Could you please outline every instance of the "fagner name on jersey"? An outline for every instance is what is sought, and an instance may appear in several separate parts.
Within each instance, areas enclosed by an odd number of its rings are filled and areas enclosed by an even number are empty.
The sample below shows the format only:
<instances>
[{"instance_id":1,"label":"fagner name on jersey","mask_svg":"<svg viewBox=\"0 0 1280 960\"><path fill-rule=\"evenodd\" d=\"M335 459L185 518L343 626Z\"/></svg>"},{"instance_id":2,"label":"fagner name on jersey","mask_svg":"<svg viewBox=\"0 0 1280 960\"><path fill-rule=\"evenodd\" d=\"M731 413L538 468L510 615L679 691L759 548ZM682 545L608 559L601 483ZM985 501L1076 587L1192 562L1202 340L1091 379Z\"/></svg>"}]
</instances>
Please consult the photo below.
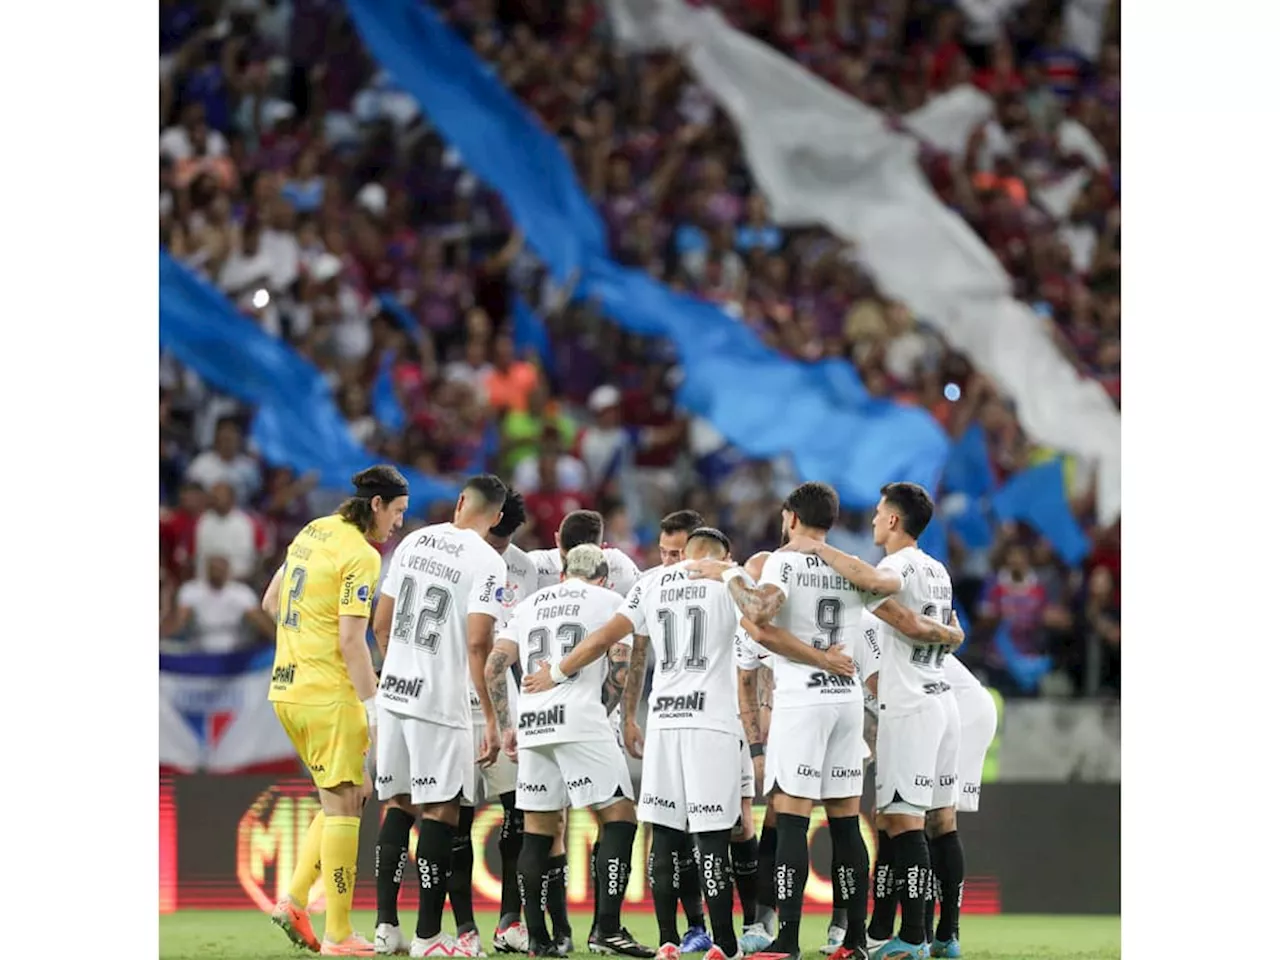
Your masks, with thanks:
<instances>
[{"instance_id":1,"label":"fagner name on jersey","mask_svg":"<svg viewBox=\"0 0 1280 960\"><path fill-rule=\"evenodd\" d=\"M537 609L537 620L542 621L561 618L579 618L581 608L580 604L557 604L552 606L544 606Z\"/></svg>"},{"instance_id":2,"label":"fagner name on jersey","mask_svg":"<svg viewBox=\"0 0 1280 960\"><path fill-rule=\"evenodd\" d=\"M422 572L430 576L445 580L455 584L459 583L461 579L461 573L456 568L442 563L432 557L416 554L410 554L405 563L405 567L411 570Z\"/></svg>"},{"instance_id":3,"label":"fagner name on jersey","mask_svg":"<svg viewBox=\"0 0 1280 960\"><path fill-rule=\"evenodd\" d=\"M405 679L388 674L383 677L380 687L383 693L389 699L407 702L415 700L421 695L423 687L423 678Z\"/></svg>"},{"instance_id":4,"label":"fagner name on jersey","mask_svg":"<svg viewBox=\"0 0 1280 960\"><path fill-rule=\"evenodd\" d=\"M857 681L856 677L846 677L821 671L813 671L810 676L806 686L810 688L821 688L844 689L856 685Z\"/></svg>"},{"instance_id":5,"label":"fagner name on jersey","mask_svg":"<svg viewBox=\"0 0 1280 960\"><path fill-rule=\"evenodd\" d=\"M519 723L519 730L529 730L535 728L558 726L565 724L565 708L563 704L541 710L521 712Z\"/></svg>"},{"instance_id":6,"label":"fagner name on jersey","mask_svg":"<svg viewBox=\"0 0 1280 960\"><path fill-rule=\"evenodd\" d=\"M460 542L430 533L420 536L415 546L436 550L454 557L461 557L464 551L464 545Z\"/></svg>"},{"instance_id":7,"label":"fagner name on jersey","mask_svg":"<svg viewBox=\"0 0 1280 960\"><path fill-rule=\"evenodd\" d=\"M652 708L656 713L667 715L674 713L685 713L700 712L705 709L706 692L696 692L677 696L660 696L653 701Z\"/></svg>"}]
</instances>

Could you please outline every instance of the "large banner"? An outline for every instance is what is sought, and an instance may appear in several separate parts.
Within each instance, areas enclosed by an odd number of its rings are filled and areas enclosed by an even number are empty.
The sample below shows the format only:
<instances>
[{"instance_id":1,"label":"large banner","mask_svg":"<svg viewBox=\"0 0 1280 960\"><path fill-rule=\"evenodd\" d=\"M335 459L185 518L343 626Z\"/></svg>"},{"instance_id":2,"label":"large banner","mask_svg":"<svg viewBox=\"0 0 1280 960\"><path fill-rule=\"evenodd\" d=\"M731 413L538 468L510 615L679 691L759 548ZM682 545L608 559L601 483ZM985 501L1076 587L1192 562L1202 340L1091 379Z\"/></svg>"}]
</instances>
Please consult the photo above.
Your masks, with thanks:
<instances>
[{"instance_id":1,"label":"large banner","mask_svg":"<svg viewBox=\"0 0 1280 960\"><path fill-rule=\"evenodd\" d=\"M1110 784L996 785L983 788L981 812L961 817L967 867L964 910L969 913L1115 914L1119 912L1119 786ZM196 775L160 780L160 900L162 913L182 909L270 909L286 890L306 828L319 807L313 786L307 780L260 777L213 777ZM477 909L496 909L500 893L500 860L496 841L503 811L497 805L478 810L473 833L476 850L473 890ZM571 908L590 908L588 856L597 828L590 813L574 810L569 829L567 894ZM824 811L818 809L810 820L812 869L806 892L806 908L825 912L831 903L830 846ZM355 906L364 910L374 906L373 862L379 816L370 808L363 819ZM628 903L632 909L650 909L647 875L648 830L637 833ZM865 812L862 833L874 860L875 833ZM416 885L410 865L402 887L412 899ZM321 885L317 884L312 905L320 908ZM765 810L756 807L757 827Z\"/></svg>"},{"instance_id":2,"label":"large banner","mask_svg":"<svg viewBox=\"0 0 1280 960\"><path fill-rule=\"evenodd\" d=\"M267 698L274 650L265 649L223 655L183 654L161 655L159 685L159 766L185 772L227 773L292 763L296 755Z\"/></svg>"}]
</instances>

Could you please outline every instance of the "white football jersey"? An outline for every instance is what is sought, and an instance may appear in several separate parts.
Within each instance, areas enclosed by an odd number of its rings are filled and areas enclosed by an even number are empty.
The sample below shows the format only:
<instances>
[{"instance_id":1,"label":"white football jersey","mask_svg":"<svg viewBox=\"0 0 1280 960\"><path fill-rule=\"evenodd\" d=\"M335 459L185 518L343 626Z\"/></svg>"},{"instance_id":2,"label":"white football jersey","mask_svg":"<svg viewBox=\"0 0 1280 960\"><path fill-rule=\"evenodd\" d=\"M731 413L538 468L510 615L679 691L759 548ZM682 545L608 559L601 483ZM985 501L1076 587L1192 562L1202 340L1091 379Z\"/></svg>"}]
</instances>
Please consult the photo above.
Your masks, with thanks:
<instances>
[{"instance_id":1,"label":"white football jersey","mask_svg":"<svg viewBox=\"0 0 1280 960\"><path fill-rule=\"evenodd\" d=\"M503 613L498 626L504 626L512 615L517 604L537 591L538 577L536 568L528 553L511 543L502 555L506 568L505 584L497 590ZM467 680L473 725L483 724L484 720L480 702L468 671ZM509 704L514 708L518 694L515 676L509 670L507 683Z\"/></svg>"},{"instance_id":2,"label":"white football jersey","mask_svg":"<svg viewBox=\"0 0 1280 960\"><path fill-rule=\"evenodd\" d=\"M897 713L910 712L928 697L947 692L950 688L945 678L943 663L948 649L943 644L916 645L885 623L881 632L882 644L878 685L878 700L887 710ZM944 565L916 547L907 547L886 557L877 565L877 569L892 570L902 579L902 589L891 597L908 610L939 623L949 623L952 610L952 586L950 577ZM867 609L877 610L889 597L868 595Z\"/></svg>"},{"instance_id":3,"label":"white football jersey","mask_svg":"<svg viewBox=\"0 0 1280 960\"><path fill-rule=\"evenodd\" d=\"M453 727L470 728L467 620L472 613L490 616L498 626L504 616L499 591L506 578L506 567L501 558L480 534L447 523L429 526L406 538L395 551L381 589L383 596L395 597L393 625L376 702L393 712Z\"/></svg>"},{"instance_id":4,"label":"white football jersey","mask_svg":"<svg viewBox=\"0 0 1280 960\"><path fill-rule=\"evenodd\" d=\"M877 706L877 697L869 688L867 681L879 672L880 658L883 647L883 629L886 625L869 610L864 610L861 622L861 628L850 653L857 669L859 678L864 688L864 705L870 710L874 712Z\"/></svg>"},{"instance_id":5,"label":"white football jersey","mask_svg":"<svg viewBox=\"0 0 1280 960\"><path fill-rule=\"evenodd\" d=\"M968 668L955 654L944 657L943 664L943 673L946 681L954 691L958 692L973 689L983 689L982 685Z\"/></svg>"},{"instance_id":6,"label":"white football jersey","mask_svg":"<svg viewBox=\"0 0 1280 960\"><path fill-rule=\"evenodd\" d=\"M641 576L636 565L627 554L613 547L604 547L603 552L609 567L608 578L604 586L625 598ZM531 551L528 555L537 568L539 589L560 582L564 562L558 548Z\"/></svg>"},{"instance_id":7,"label":"white football jersey","mask_svg":"<svg viewBox=\"0 0 1280 960\"><path fill-rule=\"evenodd\" d=\"M690 580L687 573L688 561L682 561L634 585L621 611L632 623L634 633L650 636L655 662L646 726L650 729L692 728L714 730L741 737L733 640L740 614L725 584L715 580Z\"/></svg>"},{"instance_id":8,"label":"white football jersey","mask_svg":"<svg viewBox=\"0 0 1280 960\"><path fill-rule=\"evenodd\" d=\"M863 610L863 593L819 557L784 550L771 553L765 564L759 584L772 584L781 590L786 599L773 621L775 625L790 632L801 641L823 650L842 643L847 653L859 629ZM857 702L863 697L858 678L841 677L775 654L772 658L775 678L775 709L830 703Z\"/></svg>"},{"instance_id":9,"label":"white football jersey","mask_svg":"<svg viewBox=\"0 0 1280 960\"><path fill-rule=\"evenodd\" d=\"M767 664L768 651L756 643L740 625L735 631L734 638L734 647L735 661L738 668L747 671L754 671Z\"/></svg>"},{"instance_id":10,"label":"white football jersey","mask_svg":"<svg viewBox=\"0 0 1280 960\"><path fill-rule=\"evenodd\" d=\"M615 592L575 579L542 588L519 604L500 636L517 644L521 668L527 673L534 673L543 660L555 666L591 633L613 618L621 603ZM607 657L601 657L547 692L534 694L521 693L518 714L514 719L519 747L574 741L615 740L615 732L606 715L601 695L607 668Z\"/></svg>"}]
</instances>

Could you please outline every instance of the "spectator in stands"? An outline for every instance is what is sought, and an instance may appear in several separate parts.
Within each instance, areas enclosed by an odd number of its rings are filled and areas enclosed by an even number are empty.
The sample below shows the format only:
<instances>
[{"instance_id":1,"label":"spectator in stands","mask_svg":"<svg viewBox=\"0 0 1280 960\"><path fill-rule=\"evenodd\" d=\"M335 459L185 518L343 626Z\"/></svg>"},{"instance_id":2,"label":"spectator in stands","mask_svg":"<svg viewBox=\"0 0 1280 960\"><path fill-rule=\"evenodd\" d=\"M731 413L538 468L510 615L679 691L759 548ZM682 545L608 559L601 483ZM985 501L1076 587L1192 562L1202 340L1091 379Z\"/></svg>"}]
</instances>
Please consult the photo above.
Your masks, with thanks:
<instances>
[{"instance_id":1,"label":"spectator in stands","mask_svg":"<svg viewBox=\"0 0 1280 960\"><path fill-rule=\"evenodd\" d=\"M212 491L217 484L224 483L231 485L237 499L247 503L261 488L261 479L259 467L255 459L245 452L242 432L239 423L231 418L222 418L217 424L212 448L198 455L187 470L187 479L201 485L207 491Z\"/></svg>"},{"instance_id":2,"label":"spectator in stands","mask_svg":"<svg viewBox=\"0 0 1280 960\"><path fill-rule=\"evenodd\" d=\"M554 449L537 454L538 481L536 490L524 493L527 512L533 524L537 541L543 545L554 544L560 521L567 514L576 510L592 508L592 498L582 493L560 489L558 476L559 454Z\"/></svg>"},{"instance_id":3,"label":"spectator in stands","mask_svg":"<svg viewBox=\"0 0 1280 960\"><path fill-rule=\"evenodd\" d=\"M1015 650L1025 656L1037 656L1047 652L1045 619L1050 603L1048 591L1032 568L1030 550L1021 542L1013 542L1007 547L1003 561L987 582L979 606L980 630L989 637L1002 626L1006 627ZM1021 692L1011 682L1004 657L993 643L987 654L987 663L992 672L992 683L1004 691L1011 693Z\"/></svg>"},{"instance_id":4,"label":"spectator in stands","mask_svg":"<svg viewBox=\"0 0 1280 960\"><path fill-rule=\"evenodd\" d=\"M538 457L527 458L521 461L514 471L513 480L516 489L524 493L537 492L541 486L541 466L544 458L554 458L557 488L568 493L581 493L590 490L587 470L583 462L566 450L563 434L556 424L545 424Z\"/></svg>"},{"instance_id":5,"label":"spectator in stands","mask_svg":"<svg viewBox=\"0 0 1280 960\"><path fill-rule=\"evenodd\" d=\"M196 526L194 535L195 565L196 570L206 569L210 558L216 556L225 558L230 566L230 575L237 580L252 580L259 574L259 561L265 546L264 529L248 512L238 507L234 488L228 482L218 482L212 488L209 508L202 514Z\"/></svg>"},{"instance_id":6,"label":"spectator in stands","mask_svg":"<svg viewBox=\"0 0 1280 960\"><path fill-rule=\"evenodd\" d=\"M497 337L494 342L492 370L488 373L485 383L490 405L497 411L524 412L529 408L530 400L539 382L538 372L531 363L517 358L513 337L504 334Z\"/></svg>"},{"instance_id":7,"label":"spectator in stands","mask_svg":"<svg viewBox=\"0 0 1280 960\"><path fill-rule=\"evenodd\" d=\"M566 448L571 447L576 439L577 428L572 418L559 409L559 405L550 399L547 387L541 379L535 379L534 385L528 395L525 405L520 409L511 409L502 420L502 447L504 452L503 461L507 470L512 472L518 468L522 461L533 458L537 455L540 445L549 433L559 434Z\"/></svg>"},{"instance_id":8,"label":"spectator in stands","mask_svg":"<svg viewBox=\"0 0 1280 960\"><path fill-rule=\"evenodd\" d=\"M1120 690L1120 645L1121 629L1119 597L1111 573L1106 566L1098 566L1092 570L1077 607L1075 635L1080 641L1065 664L1076 679L1077 689L1090 697L1106 691L1118 697Z\"/></svg>"},{"instance_id":9,"label":"spectator in stands","mask_svg":"<svg viewBox=\"0 0 1280 960\"><path fill-rule=\"evenodd\" d=\"M203 487L191 480L182 484L177 505L172 508L161 507L160 516L160 547L161 565L178 582L191 577L194 571L196 527L207 506L208 499Z\"/></svg>"},{"instance_id":10,"label":"spectator in stands","mask_svg":"<svg viewBox=\"0 0 1280 960\"><path fill-rule=\"evenodd\" d=\"M183 636L189 651L210 654L227 653L254 644L262 644L274 639L275 625L261 608L257 594L247 584L230 579L231 566L226 556L212 555L206 560L204 577L187 581L178 591L167 622L162 622L161 635L167 637Z\"/></svg>"}]
</instances>

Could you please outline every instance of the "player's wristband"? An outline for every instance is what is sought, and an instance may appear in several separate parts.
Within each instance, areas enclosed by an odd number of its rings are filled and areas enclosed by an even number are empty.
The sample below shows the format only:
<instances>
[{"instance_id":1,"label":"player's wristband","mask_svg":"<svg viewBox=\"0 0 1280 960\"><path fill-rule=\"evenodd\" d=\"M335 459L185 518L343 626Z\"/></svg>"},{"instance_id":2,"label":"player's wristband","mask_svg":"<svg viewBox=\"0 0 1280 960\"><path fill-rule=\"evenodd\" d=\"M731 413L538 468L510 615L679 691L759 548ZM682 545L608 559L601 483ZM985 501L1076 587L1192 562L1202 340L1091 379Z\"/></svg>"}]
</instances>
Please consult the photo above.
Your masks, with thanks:
<instances>
[{"instance_id":1,"label":"player's wristband","mask_svg":"<svg viewBox=\"0 0 1280 960\"><path fill-rule=\"evenodd\" d=\"M734 567L724 571L721 575L721 579L723 583L728 584L734 579L739 577L746 579L748 575L744 568L740 567Z\"/></svg>"},{"instance_id":2,"label":"player's wristband","mask_svg":"<svg viewBox=\"0 0 1280 960\"><path fill-rule=\"evenodd\" d=\"M761 743L754 743L749 746L750 758L762 757L765 752L765 746Z\"/></svg>"},{"instance_id":3,"label":"player's wristband","mask_svg":"<svg viewBox=\"0 0 1280 960\"><path fill-rule=\"evenodd\" d=\"M554 683L559 684L564 683L567 679L567 675L563 672L558 664L553 664L550 668L550 675Z\"/></svg>"},{"instance_id":4,"label":"player's wristband","mask_svg":"<svg viewBox=\"0 0 1280 960\"><path fill-rule=\"evenodd\" d=\"M376 727L376 695L361 702L366 710L367 721L370 728Z\"/></svg>"}]
</instances>

